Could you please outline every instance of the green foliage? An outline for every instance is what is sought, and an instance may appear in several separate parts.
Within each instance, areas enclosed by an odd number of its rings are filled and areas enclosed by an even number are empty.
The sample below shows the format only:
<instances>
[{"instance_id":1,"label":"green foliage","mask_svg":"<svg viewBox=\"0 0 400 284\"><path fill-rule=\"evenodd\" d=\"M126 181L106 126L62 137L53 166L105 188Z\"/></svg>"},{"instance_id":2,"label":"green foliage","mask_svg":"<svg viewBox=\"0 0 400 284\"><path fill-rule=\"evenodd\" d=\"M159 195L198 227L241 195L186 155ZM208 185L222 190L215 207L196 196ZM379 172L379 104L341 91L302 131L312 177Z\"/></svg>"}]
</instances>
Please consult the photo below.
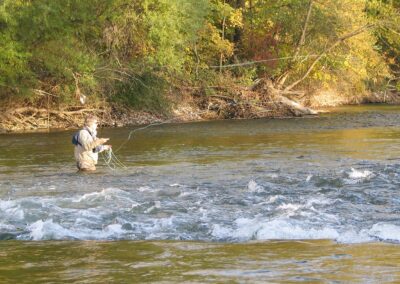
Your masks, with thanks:
<instances>
[{"instance_id":1,"label":"green foliage","mask_svg":"<svg viewBox=\"0 0 400 284\"><path fill-rule=\"evenodd\" d=\"M400 81L399 74L400 76L400 0L389 1L368 0L367 13L370 18L378 23L378 28L375 32L377 40L377 49L385 60L392 73L389 79L389 83L393 81L394 88L398 90L396 87Z\"/></svg>"},{"instance_id":2,"label":"green foliage","mask_svg":"<svg viewBox=\"0 0 400 284\"><path fill-rule=\"evenodd\" d=\"M138 76L133 77L123 82L116 83L116 91L118 95L113 97L114 102L131 107L137 110L144 110L157 113L164 113L169 110L170 104L166 99L164 94L167 84L167 82L162 78L153 73L146 72Z\"/></svg>"},{"instance_id":3,"label":"green foliage","mask_svg":"<svg viewBox=\"0 0 400 284\"><path fill-rule=\"evenodd\" d=\"M4 96L6 94L21 94L23 89L28 86L31 82L32 75L27 65L27 63L31 55L24 47L14 36L15 31L17 28L17 23L8 9L12 5L12 1L5 1L0 4L0 96Z\"/></svg>"},{"instance_id":4,"label":"green foliage","mask_svg":"<svg viewBox=\"0 0 400 284\"><path fill-rule=\"evenodd\" d=\"M400 70L400 33L399 0L340 0L314 1L305 35L305 41L299 44L310 1L298 0L273 1L269 0L145 0L141 1L123 0L1 0L0 5L0 97L16 100L18 95L25 94L32 101L44 99L33 89L38 89L51 93L54 103L73 105L79 104L77 94L82 93L89 97L89 103L95 103L102 99L140 109L159 111L169 109L168 94L172 86L179 91L180 84L201 86L231 84L233 80L238 84L250 85L257 77L269 77L277 81L284 74L288 74L284 87L304 76L318 55L324 54L307 77L298 87L307 90L314 86L326 88L342 84L353 86L360 90L374 89L388 81L398 86L398 81L394 80ZM340 38L370 23L375 24L375 29L368 30L329 49ZM219 65L232 64L262 59L265 63L219 70Z\"/></svg>"}]
</instances>

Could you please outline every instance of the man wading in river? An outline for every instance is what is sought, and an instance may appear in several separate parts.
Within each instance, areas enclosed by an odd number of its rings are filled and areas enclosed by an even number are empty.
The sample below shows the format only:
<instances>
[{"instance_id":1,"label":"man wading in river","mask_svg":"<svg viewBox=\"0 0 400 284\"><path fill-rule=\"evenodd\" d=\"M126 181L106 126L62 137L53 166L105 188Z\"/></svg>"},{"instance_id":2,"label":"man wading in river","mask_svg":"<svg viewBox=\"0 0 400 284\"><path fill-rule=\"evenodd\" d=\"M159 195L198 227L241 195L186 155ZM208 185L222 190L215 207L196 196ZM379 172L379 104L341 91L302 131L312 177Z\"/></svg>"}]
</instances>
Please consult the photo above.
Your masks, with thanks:
<instances>
[{"instance_id":1,"label":"man wading in river","mask_svg":"<svg viewBox=\"0 0 400 284\"><path fill-rule=\"evenodd\" d=\"M76 133L73 137L72 142L75 146L74 152L77 166L80 171L95 171L98 158L98 153L107 150L111 149L111 145L102 145L110 139L108 138L96 138L97 132L97 125L98 121L97 117L89 115L85 120L85 124L82 130Z\"/></svg>"}]
</instances>

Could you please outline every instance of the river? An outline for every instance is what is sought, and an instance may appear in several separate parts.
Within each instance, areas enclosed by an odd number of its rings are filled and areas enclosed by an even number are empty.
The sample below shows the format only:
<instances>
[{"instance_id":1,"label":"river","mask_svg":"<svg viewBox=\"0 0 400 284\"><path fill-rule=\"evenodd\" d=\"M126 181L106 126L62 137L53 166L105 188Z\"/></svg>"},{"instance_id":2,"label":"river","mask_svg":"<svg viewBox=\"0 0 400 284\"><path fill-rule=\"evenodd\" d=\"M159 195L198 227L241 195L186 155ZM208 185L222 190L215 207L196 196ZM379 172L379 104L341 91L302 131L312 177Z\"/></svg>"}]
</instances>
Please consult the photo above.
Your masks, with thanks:
<instances>
[{"instance_id":1,"label":"river","mask_svg":"<svg viewBox=\"0 0 400 284\"><path fill-rule=\"evenodd\" d=\"M216 121L179 124L163 124L131 133L135 128L99 129L99 137L109 137L120 164L105 165L106 155L101 158L97 172L93 174L79 174L74 167L72 137L73 131L58 131L46 133L0 135L0 282L36 283L77 281L82 283L181 282L193 283L238 282L264 283L313 282L361 282L376 283L400 281L400 106L371 105L339 108L332 112L309 118Z\"/></svg>"}]
</instances>

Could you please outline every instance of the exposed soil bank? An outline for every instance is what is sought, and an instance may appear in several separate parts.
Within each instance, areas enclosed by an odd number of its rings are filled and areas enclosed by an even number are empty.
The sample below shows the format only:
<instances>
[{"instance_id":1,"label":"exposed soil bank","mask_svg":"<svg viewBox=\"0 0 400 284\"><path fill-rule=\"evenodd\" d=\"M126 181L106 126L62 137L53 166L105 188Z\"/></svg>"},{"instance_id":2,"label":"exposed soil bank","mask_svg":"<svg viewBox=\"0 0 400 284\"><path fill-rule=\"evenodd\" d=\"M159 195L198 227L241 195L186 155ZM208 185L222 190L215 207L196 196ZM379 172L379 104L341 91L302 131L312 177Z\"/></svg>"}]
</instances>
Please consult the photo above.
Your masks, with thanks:
<instances>
[{"instance_id":1,"label":"exposed soil bank","mask_svg":"<svg viewBox=\"0 0 400 284\"><path fill-rule=\"evenodd\" d=\"M392 104L400 104L399 94L374 94L355 96L349 99L345 96L341 96L333 92L321 92L305 99L287 102L258 92L247 91L234 96L230 95L197 96L195 95L189 96L180 102L175 104L167 114L157 114L141 111L137 111L119 106L90 106L70 107L54 109L38 108L31 106L11 106L0 108L0 133L17 132L47 131L57 129L72 129L81 127L85 117L89 114L94 114L98 116L103 127L117 127L147 124L157 122L183 122L207 120L236 119L275 118L302 116L306 114L298 111L297 106L290 103L299 102L300 107L306 106L312 110L324 107L329 107L350 104L383 103Z\"/></svg>"}]
</instances>

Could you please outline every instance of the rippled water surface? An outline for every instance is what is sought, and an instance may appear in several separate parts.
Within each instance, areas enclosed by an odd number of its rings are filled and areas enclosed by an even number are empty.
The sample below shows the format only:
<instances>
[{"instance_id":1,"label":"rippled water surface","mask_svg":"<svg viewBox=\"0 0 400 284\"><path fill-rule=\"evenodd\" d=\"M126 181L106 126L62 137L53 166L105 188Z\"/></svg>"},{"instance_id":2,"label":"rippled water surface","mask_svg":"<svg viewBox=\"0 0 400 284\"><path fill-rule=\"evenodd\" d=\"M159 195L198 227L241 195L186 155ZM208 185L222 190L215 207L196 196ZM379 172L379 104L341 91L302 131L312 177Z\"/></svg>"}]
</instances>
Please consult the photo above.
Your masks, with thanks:
<instances>
[{"instance_id":1,"label":"rippled water surface","mask_svg":"<svg viewBox=\"0 0 400 284\"><path fill-rule=\"evenodd\" d=\"M63 251L69 251L71 266L60 275L61 279L72 279L81 273L90 278L89 257L93 254L93 279L104 274L117 281L124 274L144 273L144 280L178 281L178 275L182 281L223 281L235 278L250 282L260 279L275 281L307 281L323 274L325 279L364 281L360 274L364 266L387 272L375 274L374 280L399 281L398 268L390 261L399 260L400 248L400 107L393 106L342 107L339 111L314 118L265 120L219 121L155 126L133 133L132 138L115 154L127 168L109 168L102 159L95 174L77 174L74 165L71 132L1 135L0 140L0 221L0 253L13 260L23 255L21 251L30 251L36 256L49 251L55 266L61 265ZM110 137L115 150L125 142L132 128L100 129L99 136ZM26 260L27 268L12 262L1 265L9 278L19 268L28 273L36 263L44 272L49 270L42 260L33 257ZM337 271L342 272L342 278L327 277ZM83 240L78 242L55 242L58 240ZM385 261L384 251L390 254L391 260ZM115 249L115 266L110 264ZM210 254L211 265L203 254ZM88 254L83 260L79 254L84 252ZM169 279L168 265L173 268ZM51 242L25 242L30 240ZM109 243L104 240L120 240Z\"/></svg>"}]
</instances>

